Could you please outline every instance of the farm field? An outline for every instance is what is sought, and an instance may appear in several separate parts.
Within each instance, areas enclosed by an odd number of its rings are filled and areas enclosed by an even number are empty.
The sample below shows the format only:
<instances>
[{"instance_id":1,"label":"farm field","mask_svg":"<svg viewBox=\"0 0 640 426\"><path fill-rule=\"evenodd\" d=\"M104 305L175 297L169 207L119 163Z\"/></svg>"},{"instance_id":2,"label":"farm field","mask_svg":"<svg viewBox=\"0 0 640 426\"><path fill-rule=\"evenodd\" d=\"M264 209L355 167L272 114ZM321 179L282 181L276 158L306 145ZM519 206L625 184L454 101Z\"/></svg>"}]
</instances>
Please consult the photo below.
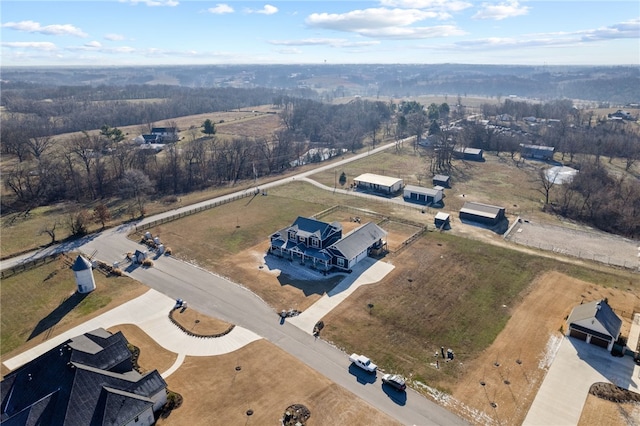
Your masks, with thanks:
<instances>
[{"instance_id":1,"label":"farm field","mask_svg":"<svg viewBox=\"0 0 640 426\"><path fill-rule=\"evenodd\" d=\"M566 263L497 245L498 236L483 228L474 228L471 233L484 235L491 244L446 233L428 232L407 247L395 250L382 259L396 267L382 282L361 288L324 318L325 326L321 336L345 350L366 353L386 371L401 373L427 395L479 423L500 421L506 424L520 424L544 375L545 367L538 366L550 338L560 336L560 327L573 306L581 301L607 297L612 305L623 314L627 334L631 312L640 310L640 283L635 274L598 265ZM332 205L346 205L319 215L324 222L340 221L346 232L356 226L351 220L356 214L365 222L396 214L416 220L427 216L414 209L352 197L352 205L362 203L357 211L342 194L316 189L305 183L298 182L269 190L269 196L257 197L248 205L242 200L164 225L152 231L173 247L177 255L243 284L259 295L277 311L292 308L305 310L340 280L340 273L324 277L320 273L304 268L299 268L273 256L265 256L268 235L292 222L297 215L318 214ZM404 241L416 230L409 225L387 222L390 240ZM486 406L487 400L475 385L481 380L496 386L493 397L502 408L497 412ZM442 363L436 369L434 353L443 345L456 353L456 363ZM206 239L234 242L223 250L207 243ZM498 385L502 375L509 375L512 385L502 390ZM496 358L504 359L508 369L490 369ZM243 226L250 226L253 231L242 235ZM281 206L289 206L288 215ZM455 224L466 229L473 226Z\"/></svg>"}]
</instances>

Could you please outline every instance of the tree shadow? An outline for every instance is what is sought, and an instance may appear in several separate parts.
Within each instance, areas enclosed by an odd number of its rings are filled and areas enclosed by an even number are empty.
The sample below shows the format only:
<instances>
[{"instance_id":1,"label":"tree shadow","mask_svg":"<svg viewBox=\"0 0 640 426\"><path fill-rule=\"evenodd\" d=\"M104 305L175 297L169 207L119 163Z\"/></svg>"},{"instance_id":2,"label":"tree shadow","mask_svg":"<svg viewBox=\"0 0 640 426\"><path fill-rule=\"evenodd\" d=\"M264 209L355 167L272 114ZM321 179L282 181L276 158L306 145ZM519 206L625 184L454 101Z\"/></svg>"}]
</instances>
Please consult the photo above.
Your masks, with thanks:
<instances>
[{"instance_id":1,"label":"tree shadow","mask_svg":"<svg viewBox=\"0 0 640 426\"><path fill-rule=\"evenodd\" d=\"M61 304L45 317L40 320L31 333L27 340L30 340L44 332L53 328L57 324L70 312L84 300L88 296L88 292L84 294L76 292L64 300L63 300Z\"/></svg>"},{"instance_id":2,"label":"tree shadow","mask_svg":"<svg viewBox=\"0 0 640 426\"><path fill-rule=\"evenodd\" d=\"M357 382L364 385L368 384L372 384L376 382L377 378L376 372L370 373L366 371L352 363L349 367L349 373L357 378Z\"/></svg>"},{"instance_id":3,"label":"tree shadow","mask_svg":"<svg viewBox=\"0 0 640 426\"><path fill-rule=\"evenodd\" d=\"M382 387L383 392L395 403L401 406L406 405L407 399L407 395L405 391L399 390L388 384L384 383L383 382Z\"/></svg>"}]
</instances>

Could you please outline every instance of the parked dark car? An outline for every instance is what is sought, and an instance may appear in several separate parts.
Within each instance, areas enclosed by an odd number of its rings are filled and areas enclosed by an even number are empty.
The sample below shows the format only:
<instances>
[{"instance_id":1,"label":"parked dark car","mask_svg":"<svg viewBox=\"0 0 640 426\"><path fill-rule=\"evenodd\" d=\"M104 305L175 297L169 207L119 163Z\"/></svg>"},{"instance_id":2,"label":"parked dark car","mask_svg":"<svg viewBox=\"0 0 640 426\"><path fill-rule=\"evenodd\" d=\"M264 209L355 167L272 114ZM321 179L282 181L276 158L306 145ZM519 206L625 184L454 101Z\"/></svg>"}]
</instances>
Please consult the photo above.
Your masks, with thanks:
<instances>
[{"instance_id":1,"label":"parked dark car","mask_svg":"<svg viewBox=\"0 0 640 426\"><path fill-rule=\"evenodd\" d=\"M391 386L400 391L404 391L406 388L406 384L404 378L399 375L398 375L387 374L383 375L382 380L383 384L387 384Z\"/></svg>"}]
</instances>

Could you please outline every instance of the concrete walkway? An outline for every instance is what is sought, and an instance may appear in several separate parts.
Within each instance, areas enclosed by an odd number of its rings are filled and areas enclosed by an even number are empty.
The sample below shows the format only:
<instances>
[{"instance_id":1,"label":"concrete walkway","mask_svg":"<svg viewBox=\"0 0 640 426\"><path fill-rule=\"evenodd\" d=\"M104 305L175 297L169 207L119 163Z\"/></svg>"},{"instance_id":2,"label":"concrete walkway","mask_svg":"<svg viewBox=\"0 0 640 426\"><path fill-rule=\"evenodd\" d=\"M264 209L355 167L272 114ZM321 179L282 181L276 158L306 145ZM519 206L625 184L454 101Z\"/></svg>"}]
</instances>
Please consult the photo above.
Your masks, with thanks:
<instances>
[{"instance_id":1,"label":"concrete walkway","mask_svg":"<svg viewBox=\"0 0 640 426\"><path fill-rule=\"evenodd\" d=\"M166 378L172 373L177 370L186 356L211 356L229 353L241 348L246 345L261 338L256 334L244 328L237 326L227 335L216 338L201 338L190 336L183 332L169 320L168 314L175 304L174 300L155 290L149 290L144 294L74 328L52 338L37 346L3 362L6 367L13 370L57 346L67 340L98 328L109 328L113 326L124 324L132 324L138 326L150 337L167 350L179 354L176 363L161 375Z\"/></svg>"},{"instance_id":2,"label":"concrete walkway","mask_svg":"<svg viewBox=\"0 0 640 426\"><path fill-rule=\"evenodd\" d=\"M358 263L354 268L351 274L347 276L334 288L324 295L310 307L298 316L286 320L304 331L312 334L315 324L361 286L377 282L381 280L390 272L394 269L393 265L367 257Z\"/></svg>"},{"instance_id":3,"label":"concrete walkway","mask_svg":"<svg viewBox=\"0 0 640 426\"><path fill-rule=\"evenodd\" d=\"M640 393L640 366L636 365L631 357L614 357L607 350L573 338L564 337L559 349L528 413L522 426L574 425L578 424L589 390L592 384L599 382L612 383L618 386L635 392Z\"/></svg>"}]
</instances>

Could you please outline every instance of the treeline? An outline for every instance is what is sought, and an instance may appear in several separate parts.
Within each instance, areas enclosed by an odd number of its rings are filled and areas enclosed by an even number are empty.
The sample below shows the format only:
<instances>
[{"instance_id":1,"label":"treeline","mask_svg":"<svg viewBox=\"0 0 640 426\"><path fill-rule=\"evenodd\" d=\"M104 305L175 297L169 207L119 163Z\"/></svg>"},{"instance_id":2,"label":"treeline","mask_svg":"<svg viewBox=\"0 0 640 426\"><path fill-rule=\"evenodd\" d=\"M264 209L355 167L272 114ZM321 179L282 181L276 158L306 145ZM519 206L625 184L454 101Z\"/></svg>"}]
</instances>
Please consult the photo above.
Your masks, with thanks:
<instances>
[{"instance_id":1,"label":"treeline","mask_svg":"<svg viewBox=\"0 0 640 426\"><path fill-rule=\"evenodd\" d=\"M637 178L612 175L603 164L584 161L578 165L579 171L569 184L560 185L555 192L556 196L550 206L552 211L565 217L589 224L604 231L627 236L635 239L640 237L640 183Z\"/></svg>"},{"instance_id":2,"label":"treeline","mask_svg":"<svg viewBox=\"0 0 640 426\"><path fill-rule=\"evenodd\" d=\"M28 137L40 137L99 128L107 123L114 127L119 127L139 124L143 125L182 116L237 109L258 105L270 104L287 92L280 90L262 88L248 89L224 88L202 88L196 89L177 86L149 85L107 86L90 87L84 86L60 86L54 87L22 83L2 83L2 95L1 104L5 110L2 115L2 131L7 131L13 134L23 133ZM305 91L303 95L316 96L312 91ZM295 91L298 95L303 96L299 91Z\"/></svg>"},{"instance_id":3,"label":"treeline","mask_svg":"<svg viewBox=\"0 0 640 426\"><path fill-rule=\"evenodd\" d=\"M144 215L144 198L153 193L159 197L171 194L179 194L281 172L299 163L299 159L312 148L324 149L327 154L308 156L302 162L316 161L349 150L354 151L362 147L364 137L378 141L378 131L391 116L386 104L359 100L348 104L331 106L304 99L284 98L277 102L283 102L281 117L283 122L283 129L263 138L240 137L225 141L204 133L202 127L188 129L183 132L184 138L179 144L169 144L159 153L152 149L142 149L126 140L117 127L103 126L98 136L83 132L55 145L52 136L28 137L3 129L2 145L4 150L16 155L20 160L13 168L3 171L4 184L12 193L14 197L3 197L3 208L22 210L61 201L73 201L81 203L97 199L116 197L133 200L130 207Z\"/></svg>"}]
</instances>

